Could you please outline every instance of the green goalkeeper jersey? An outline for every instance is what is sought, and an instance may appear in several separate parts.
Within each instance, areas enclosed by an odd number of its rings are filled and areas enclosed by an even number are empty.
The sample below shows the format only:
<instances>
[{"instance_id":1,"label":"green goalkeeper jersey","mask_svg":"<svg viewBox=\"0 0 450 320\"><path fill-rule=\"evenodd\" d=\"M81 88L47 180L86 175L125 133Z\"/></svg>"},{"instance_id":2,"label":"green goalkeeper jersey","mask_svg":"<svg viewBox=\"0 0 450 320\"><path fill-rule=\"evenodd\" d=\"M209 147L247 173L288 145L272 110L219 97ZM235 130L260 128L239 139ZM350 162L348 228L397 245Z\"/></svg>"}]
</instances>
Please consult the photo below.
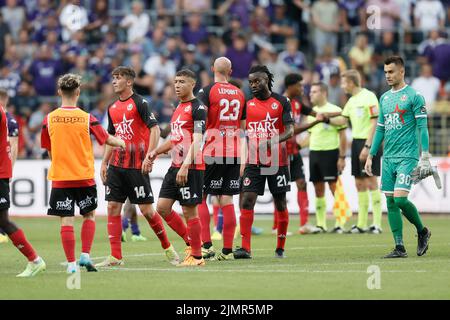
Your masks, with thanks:
<instances>
[{"instance_id":1,"label":"green goalkeeper jersey","mask_svg":"<svg viewBox=\"0 0 450 320\"><path fill-rule=\"evenodd\" d=\"M417 92L407 84L404 88L396 91L390 90L383 94L380 99L380 107L378 121L377 125L384 128L384 147L383 156L386 158L410 158L419 159L419 141L417 131L417 123L426 120L427 116L425 101L422 95Z\"/></svg>"}]
</instances>

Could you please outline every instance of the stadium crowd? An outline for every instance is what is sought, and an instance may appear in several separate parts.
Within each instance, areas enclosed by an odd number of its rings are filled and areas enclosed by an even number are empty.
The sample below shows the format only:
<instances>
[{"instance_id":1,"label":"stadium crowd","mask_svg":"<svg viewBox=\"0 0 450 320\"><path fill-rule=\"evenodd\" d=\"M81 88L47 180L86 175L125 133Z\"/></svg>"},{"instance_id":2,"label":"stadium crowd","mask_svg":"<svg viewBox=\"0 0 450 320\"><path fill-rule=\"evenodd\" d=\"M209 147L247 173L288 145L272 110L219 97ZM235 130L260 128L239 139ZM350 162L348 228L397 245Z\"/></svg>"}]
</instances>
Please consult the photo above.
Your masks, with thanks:
<instances>
[{"instance_id":1,"label":"stadium crowd","mask_svg":"<svg viewBox=\"0 0 450 320\"><path fill-rule=\"evenodd\" d=\"M177 69L188 68L194 71L199 79L196 90L212 82L211 62L222 54L233 62L233 77L242 82L245 93L250 94L246 80L250 67L257 63L266 65L275 75L273 92L283 92L283 79L290 72L302 73L305 87L304 104L310 106L309 91L311 83L320 80L329 85L329 101L342 107L348 98L340 87L340 73L350 68L358 69L363 76L363 86L379 94L387 89L384 79L383 62L388 55L400 54L406 58L408 82L425 96L430 113L439 115L450 110L450 42L448 38L450 22L450 0L234 0L155 0L151 1L85 0L56 1L46 0L0 0L0 87L6 89L10 97L9 111L19 122L19 158L41 158L43 153L39 141L42 121L48 113L59 105L56 95L56 83L59 76L68 72L79 74L83 80L81 106L106 124L105 113L109 103L115 99L111 84L111 70L120 65L130 65L136 72L135 91L150 101L159 123L163 126L169 122L176 99L172 81ZM99 148L96 155L101 156L103 151Z\"/></svg>"}]
</instances>

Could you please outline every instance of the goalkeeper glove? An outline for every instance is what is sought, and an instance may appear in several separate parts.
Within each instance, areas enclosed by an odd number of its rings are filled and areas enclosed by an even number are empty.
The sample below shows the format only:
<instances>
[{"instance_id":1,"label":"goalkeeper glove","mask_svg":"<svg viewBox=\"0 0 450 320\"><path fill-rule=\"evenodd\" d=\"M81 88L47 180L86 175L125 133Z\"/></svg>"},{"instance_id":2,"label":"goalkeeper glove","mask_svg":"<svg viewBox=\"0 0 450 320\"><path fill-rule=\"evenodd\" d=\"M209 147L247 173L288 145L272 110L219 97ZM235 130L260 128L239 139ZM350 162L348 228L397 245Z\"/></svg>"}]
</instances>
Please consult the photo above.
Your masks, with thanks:
<instances>
[{"instance_id":1,"label":"goalkeeper glove","mask_svg":"<svg viewBox=\"0 0 450 320\"><path fill-rule=\"evenodd\" d=\"M431 165L430 160L429 160L431 156L429 152L422 152L422 154L418 164L419 174L422 178L422 179L433 174L432 168Z\"/></svg>"}]
</instances>

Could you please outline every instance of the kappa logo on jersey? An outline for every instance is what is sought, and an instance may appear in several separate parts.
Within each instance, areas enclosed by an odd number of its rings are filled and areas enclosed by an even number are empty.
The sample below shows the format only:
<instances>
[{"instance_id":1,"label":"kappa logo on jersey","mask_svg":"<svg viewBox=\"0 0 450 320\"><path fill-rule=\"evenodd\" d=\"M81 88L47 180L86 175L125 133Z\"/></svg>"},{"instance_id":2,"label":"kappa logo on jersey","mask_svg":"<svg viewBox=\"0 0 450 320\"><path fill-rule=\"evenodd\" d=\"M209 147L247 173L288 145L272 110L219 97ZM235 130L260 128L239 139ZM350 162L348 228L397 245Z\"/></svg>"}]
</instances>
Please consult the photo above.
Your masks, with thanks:
<instances>
[{"instance_id":1,"label":"kappa logo on jersey","mask_svg":"<svg viewBox=\"0 0 450 320\"><path fill-rule=\"evenodd\" d=\"M253 122L249 122L248 127L248 132L249 138L270 138L276 135L278 132L277 128L275 126L276 121L277 123L278 118L271 118L269 113L267 113L265 120Z\"/></svg>"},{"instance_id":2,"label":"kappa logo on jersey","mask_svg":"<svg viewBox=\"0 0 450 320\"><path fill-rule=\"evenodd\" d=\"M153 113L150 113L149 118L152 120L156 120L156 118Z\"/></svg>"},{"instance_id":3,"label":"kappa logo on jersey","mask_svg":"<svg viewBox=\"0 0 450 320\"><path fill-rule=\"evenodd\" d=\"M278 104L277 103L273 103L271 107L272 107L273 110L276 110L278 108Z\"/></svg>"},{"instance_id":4,"label":"kappa logo on jersey","mask_svg":"<svg viewBox=\"0 0 450 320\"><path fill-rule=\"evenodd\" d=\"M249 102L248 106L249 105L250 106L254 106L257 105L253 102Z\"/></svg>"},{"instance_id":5,"label":"kappa logo on jersey","mask_svg":"<svg viewBox=\"0 0 450 320\"><path fill-rule=\"evenodd\" d=\"M191 109L191 107L190 106L186 106L184 110L185 112L189 112Z\"/></svg>"},{"instance_id":6,"label":"kappa logo on jersey","mask_svg":"<svg viewBox=\"0 0 450 320\"><path fill-rule=\"evenodd\" d=\"M0 204L8 203L7 202L7 200L5 198L1 198L0 200Z\"/></svg>"},{"instance_id":7,"label":"kappa logo on jersey","mask_svg":"<svg viewBox=\"0 0 450 320\"><path fill-rule=\"evenodd\" d=\"M246 177L244 180L243 184L244 186L248 186L252 183L251 182L250 178Z\"/></svg>"},{"instance_id":8,"label":"kappa logo on jersey","mask_svg":"<svg viewBox=\"0 0 450 320\"><path fill-rule=\"evenodd\" d=\"M116 132L117 135L121 138L125 140L131 140L134 135L134 133L131 126L134 120L135 119L132 119L128 120L124 113L122 122L115 124L114 125Z\"/></svg>"},{"instance_id":9,"label":"kappa logo on jersey","mask_svg":"<svg viewBox=\"0 0 450 320\"><path fill-rule=\"evenodd\" d=\"M178 117L175 121L171 123L171 130L172 140L176 140L177 141L181 140L184 135L182 126L188 121L182 121L180 120L180 116L178 116Z\"/></svg>"},{"instance_id":10,"label":"kappa logo on jersey","mask_svg":"<svg viewBox=\"0 0 450 320\"><path fill-rule=\"evenodd\" d=\"M57 201L56 210L72 210L72 204L73 200L69 200L67 197L66 200L62 201Z\"/></svg>"},{"instance_id":11,"label":"kappa logo on jersey","mask_svg":"<svg viewBox=\"0 0 450 320\"><path fill-rule=\"evenodd\" d=\"M405 95L404 95L399 99L403 102L407 100L407 96Z\"/></svg>"},{"instance_id":12,"label":"kappa logo on jersey","mask_svg":"<svg viewBox=\"0 0 450 320\"><path fill-rule=\"evenodd\" d=\"M93 205L93 201L91 200L95 197L91 197L87 196L86 199L83 200L78 203L78 207L79 205L80 209L84 209L88 207ZM97 200L96 197L94 200L96 204Z\"/></svg>"},{"instance_id":13,"label":"kappa logo on jersey","mask_svg":"<svg viewBox=\"0 0 450 320\"><path fill-rule=\"evenodd\" d=\"M392 130L394 129L399 130L403 127L404 121L403 115L407 112L405 111L407 110L399 109L399 107L397 103L395 110L392 112L384 115L385 129L388 130Z\"/></svg>"},{"instance_id":14,"label":"kappa logo on jersey","mask_svg":"<svg viewBox=\"0 0 450 320\"><path fill-rule=\"evenodd\" d=\"M223 178L219 179L221 180L211 180L210 184L210 188L213 189L218 189L222 188L223 180Z\"/></svg>"}]
</instances>

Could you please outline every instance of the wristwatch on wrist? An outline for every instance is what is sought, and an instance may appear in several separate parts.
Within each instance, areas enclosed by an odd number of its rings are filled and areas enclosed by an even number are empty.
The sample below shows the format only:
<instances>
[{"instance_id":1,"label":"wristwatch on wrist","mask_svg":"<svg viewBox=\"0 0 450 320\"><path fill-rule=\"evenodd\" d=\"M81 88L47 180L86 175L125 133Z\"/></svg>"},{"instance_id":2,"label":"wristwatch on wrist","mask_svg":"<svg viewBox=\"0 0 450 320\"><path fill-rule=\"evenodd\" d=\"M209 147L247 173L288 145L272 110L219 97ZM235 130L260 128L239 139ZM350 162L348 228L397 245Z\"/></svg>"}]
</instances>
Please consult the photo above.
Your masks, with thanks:
<instances>
[{"instance_id":1,"label":"wristwatch on wrist","mask_svg":"<svg viewBox=\"0 0 450 320\"><path fill-rule=\"evenodd\" d=\"M368 149L372 148L371 147L370 145L366 144L363 146Z\"/></svg>"},{"instance_id":2,"label":"wristwatch on wrist","mask_svg":"<svg viewBox=\"0 0 450 320\"><path fill-rule=\"evenodd\" d=\"M344 159L346 158L344 154L344 156L340 155L339 158Z\"/></svg>"}]
</instances>

